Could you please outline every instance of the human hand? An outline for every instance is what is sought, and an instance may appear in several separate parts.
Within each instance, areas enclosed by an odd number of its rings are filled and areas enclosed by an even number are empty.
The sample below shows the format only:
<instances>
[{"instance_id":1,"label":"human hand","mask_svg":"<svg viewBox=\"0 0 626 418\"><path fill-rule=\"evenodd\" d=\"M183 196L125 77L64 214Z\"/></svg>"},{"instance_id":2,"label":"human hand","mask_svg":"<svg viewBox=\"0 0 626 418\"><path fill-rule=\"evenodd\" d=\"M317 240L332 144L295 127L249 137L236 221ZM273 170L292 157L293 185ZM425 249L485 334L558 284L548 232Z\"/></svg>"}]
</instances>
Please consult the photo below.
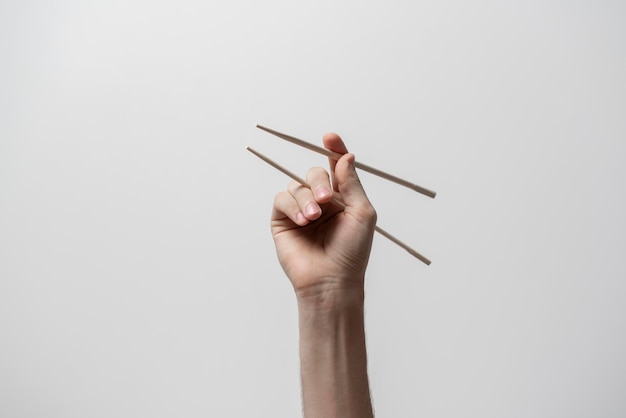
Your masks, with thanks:
<instances>
[{"instance_id":1,"label":"human hand","mask_svg":"<svg viewBox=\"0 0 626 418\"><path fill-rule=\"evenodd\" d=\"M344 155L338 161L330 159L330 174L324 169L317 167L309 170L306 180L311 189L292 181L287 190L276 194L271 219L271 229L280 263L291 282L298 296L318 295L337 290L358 290L362 293L364 276L370 252L376 219L376 212L365 194L354 167L354 154L349 154L341 138L335 134L326 134L323 139L325 148ZM332 202L333 198L343 201L345 207Z\"/></svg>"}]
</instances>

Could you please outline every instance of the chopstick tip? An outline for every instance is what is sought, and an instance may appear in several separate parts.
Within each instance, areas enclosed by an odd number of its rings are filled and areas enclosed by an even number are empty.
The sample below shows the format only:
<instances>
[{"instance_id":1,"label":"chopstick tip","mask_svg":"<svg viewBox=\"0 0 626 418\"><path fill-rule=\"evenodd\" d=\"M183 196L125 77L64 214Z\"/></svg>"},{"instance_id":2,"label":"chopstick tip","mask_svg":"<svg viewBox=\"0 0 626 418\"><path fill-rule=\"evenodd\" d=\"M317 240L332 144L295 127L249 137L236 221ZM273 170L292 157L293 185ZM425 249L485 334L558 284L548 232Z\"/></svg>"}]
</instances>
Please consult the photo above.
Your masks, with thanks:
<instances>
[{"instance_id":1,"label":"chopstick tip","mask_svg":"<svg viewBox=\"0 0 626 418\"><path fill-rule=\"evenodd\" d=\"M418 259L428 266L431 264L431 260L418 253L418 252L412 249L407 249L408 252L416 258Z\"/></svg>"}]
</instances>

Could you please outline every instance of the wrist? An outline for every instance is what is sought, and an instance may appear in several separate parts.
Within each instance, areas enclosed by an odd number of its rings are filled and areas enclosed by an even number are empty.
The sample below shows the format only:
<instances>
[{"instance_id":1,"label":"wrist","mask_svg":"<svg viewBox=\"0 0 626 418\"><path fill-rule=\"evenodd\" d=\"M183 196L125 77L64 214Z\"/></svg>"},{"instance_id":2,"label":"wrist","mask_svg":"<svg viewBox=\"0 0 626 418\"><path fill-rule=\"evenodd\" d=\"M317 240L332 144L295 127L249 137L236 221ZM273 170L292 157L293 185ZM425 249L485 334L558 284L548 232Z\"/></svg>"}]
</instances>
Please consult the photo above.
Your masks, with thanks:
<instances>
[{"instance_id":1,"label":"wrist","mask_svg":"<svg viewBox=\"0 0 626 418\"><path fill-rule=\"evenodd\" d=\"M297 289L296 294L299 310L302 312L334 312L352 308L362 308L364 304L364 284L363 280L352 280L331 279L303 288Z\"/></svg>"},{"instance_id":2,"label":"wrist","mask_svg":"<svg viewBox=\"0 0 626 418\"><path fill-rule=\"evenodd\" d=\"M304 415L314 417L373 417L372 413L367 372L367 361L364 324L364 293L362 284L348 285L344 282L332 282L317 285L297 293L298 298L301 368Z\"/></svg>"}]
</instances>

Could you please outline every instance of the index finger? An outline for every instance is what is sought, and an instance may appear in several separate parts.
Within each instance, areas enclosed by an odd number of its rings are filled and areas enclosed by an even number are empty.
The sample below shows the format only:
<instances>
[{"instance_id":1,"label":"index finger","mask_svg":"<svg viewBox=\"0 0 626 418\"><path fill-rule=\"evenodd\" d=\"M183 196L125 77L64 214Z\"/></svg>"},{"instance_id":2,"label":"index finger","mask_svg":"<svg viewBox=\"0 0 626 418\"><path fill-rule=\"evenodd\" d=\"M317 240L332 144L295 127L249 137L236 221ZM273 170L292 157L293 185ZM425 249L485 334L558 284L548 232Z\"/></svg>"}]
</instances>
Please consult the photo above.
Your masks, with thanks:
<instances>
[{"instance_id":1,"label":"index finger","mask_svg":"<svg viewBox=\"0 0 626 418\"><path fill-rule=\"evenodd\" d=\"M342 155L348 153L348 150L343 141L339 135L335 133L328 133L323 136L323 143L325 148L332 151ZM337 183L335 180L335 167L338 161L330 157L329 160L330 172L334 191L338 191Z\"/></svg>"}]
</instances>

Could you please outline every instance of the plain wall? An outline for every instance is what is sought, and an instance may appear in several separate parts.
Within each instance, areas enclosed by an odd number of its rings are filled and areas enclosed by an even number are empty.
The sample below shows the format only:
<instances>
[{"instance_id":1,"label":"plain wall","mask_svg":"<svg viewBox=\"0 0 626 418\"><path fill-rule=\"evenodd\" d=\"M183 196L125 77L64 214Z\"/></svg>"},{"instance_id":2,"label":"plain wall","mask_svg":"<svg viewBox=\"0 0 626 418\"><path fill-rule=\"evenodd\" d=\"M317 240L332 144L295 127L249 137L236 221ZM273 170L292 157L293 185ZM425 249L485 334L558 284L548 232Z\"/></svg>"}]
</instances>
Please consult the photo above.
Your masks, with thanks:
<instances>
[{"instance_id":1,"label":"plain wall","mask_svg":"<svg viewBox=\"0 0 626 418\"><path fill-rule=\"evenodd\" d=\"M289 180L245 151L248 144L301 174L326 160L255 129L257 123L318 143L325 131L339 132L358 159L439 192L434 201L364 173L361 179L379 214L379 224L434 260L429 268L383 238L376 236L367 277L366 313L370 379L377 417L622 417L626 411L626 287L623 255L626 249L626 6L618 1L384 1L2 1L0 11L0 417L293 417L301 414L295 296L275 259L268 223L273 197Z\"/></svg>"}]
</instances>

